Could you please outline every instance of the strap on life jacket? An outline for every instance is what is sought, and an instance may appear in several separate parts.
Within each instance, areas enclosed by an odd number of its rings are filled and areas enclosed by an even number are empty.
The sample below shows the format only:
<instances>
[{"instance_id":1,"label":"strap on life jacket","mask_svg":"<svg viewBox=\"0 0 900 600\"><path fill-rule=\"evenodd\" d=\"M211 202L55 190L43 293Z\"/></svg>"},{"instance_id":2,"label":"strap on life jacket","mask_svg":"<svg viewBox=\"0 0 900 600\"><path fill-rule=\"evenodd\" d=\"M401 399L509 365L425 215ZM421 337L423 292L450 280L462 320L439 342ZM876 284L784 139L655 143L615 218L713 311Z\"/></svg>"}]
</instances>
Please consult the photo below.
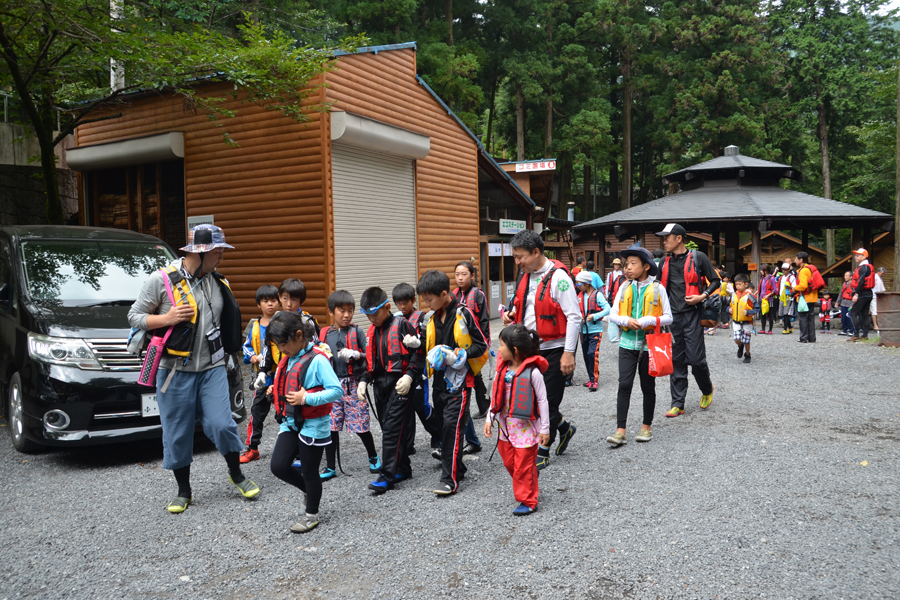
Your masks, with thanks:
<instances>
[{"instance_id":1,"label":"strap on life jacket","mask_svg":"<svg viewBox=\"0 0 900 600\"><path fill-rule=\"evenodd\" d=\"M534 356L521 363L513 377L511 385L511 391L512 401L509 407L509 415L516 418L529 419L535 419L539 418L537 402L531 380L533 367L543 371L547 369L547 360L539 356ZM491 412L497 414L502 410L506 398L506 389L505 378L510 365L501 359L498 364L492 387L491 404Z\"/></svg>"},{"instance_id":2,"label":"strap on life jacket","mask_svg":"<svg viewBox=\"0 0 900 600\"><path fill-rule=\"evenodd\" d=\"M351 323L346 336L346 348L353 351L359 352L360 347L359 330L357 324ZM339 332L340 330L332 325L322 327L320 334L320 342L328 344L327 337L331 331ZM354 376L353 369L353 360L347 364L348 373L351 377ZM334 352L334 356L337 357L337 352Z\"/></svg>"},{"instance_id":3,"label":"strap on life jacket","mask_svg":"<svg viewBox=\"0 0 900 600\"><path fill-rule=\"evenodd\" d=\"M168 293L172 295L170 300L174 300L173 306L182 304L184 299L193 309L193 314L190 321L182 321L174 326L166 344L166 352L171 355L185 358L186 360L190 358L195 338L195 326L199 313L196 300L187 282L180 269L173 264L160 269Z\"/></svg>"},{"instance_id":4,"label":"strap on life jacket","mask_svg":"<svg viewBox=\"0 0 900 600\"><path fill-rule=\"evenodd\" d=\"M382 357L382 365L387 373L402 373L407 370L411 351L404 346L400 334L400 328L403 317L393 316L387 332L387 340L388 352L386 357ZM368 371L374 374L376 345L375 338L376 328L373 323L369 328L367 334L367 345L366 352ZM380 341L384 341L384 332ZM379 344L378 352L382 351Z\"/></svg>"},{"instance_id":5,"label":"strap on life jacket","mask_svg":"<svg viewBox=\"0 0 900 600\"><path fill-rule=\"evenodd\" d=\"M688 250L687 257L684 268L685 292L686 296L696 295L700 295L700 277L696 267L693 250ZM669 267L671 256L666 256L663 263L661 276L659 280L662 285L668 289Z\"/></svg>"}]
</instances>

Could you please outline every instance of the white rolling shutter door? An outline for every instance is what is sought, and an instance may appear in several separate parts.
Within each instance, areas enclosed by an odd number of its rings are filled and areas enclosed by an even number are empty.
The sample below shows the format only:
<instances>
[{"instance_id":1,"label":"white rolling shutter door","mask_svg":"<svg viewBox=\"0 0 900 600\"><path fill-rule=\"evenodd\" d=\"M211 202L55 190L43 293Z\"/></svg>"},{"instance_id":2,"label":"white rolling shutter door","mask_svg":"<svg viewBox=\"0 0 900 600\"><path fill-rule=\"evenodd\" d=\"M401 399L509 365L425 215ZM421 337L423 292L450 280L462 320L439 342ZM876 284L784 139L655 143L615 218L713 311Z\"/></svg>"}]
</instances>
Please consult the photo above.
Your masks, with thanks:
<instances>
[{"instance_id":1,"label":"white rolling shutter door","mask_svg":"<svg viewBox=\"0 0 900 600\"><path fill-rule=\"evenodd\" d=\"M345 289L353 295L357 305L354 322L367 328L369 324L367 318L358 311L360 298L365 289L372 286L382 286L390 300L392 287L404 281L415 287L418 279L417 262L414 164L411 159L376 153L334 142L332 146L332 172L336 289Z\"/></svg>"}]
</instances>

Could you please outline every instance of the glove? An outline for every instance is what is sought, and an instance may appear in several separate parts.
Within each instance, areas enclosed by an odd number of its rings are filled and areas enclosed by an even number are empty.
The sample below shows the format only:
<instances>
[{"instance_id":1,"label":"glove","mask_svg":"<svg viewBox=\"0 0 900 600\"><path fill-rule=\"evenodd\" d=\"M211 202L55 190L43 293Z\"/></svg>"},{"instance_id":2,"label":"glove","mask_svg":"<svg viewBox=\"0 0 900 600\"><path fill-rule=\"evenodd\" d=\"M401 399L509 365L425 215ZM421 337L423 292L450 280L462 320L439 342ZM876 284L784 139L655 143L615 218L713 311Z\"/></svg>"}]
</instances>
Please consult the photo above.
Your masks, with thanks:
<instances>
[{"instance_id":1,"label":"glove","mask_svg":"<svg viewBox=\"0 0 900 600\"><path fill-rule=\"evenodd\" d=\"M456 355L455 351L447 346L442 346L442 350L445 356L445 362L452 365L456 360Z\"/></svg>"},{"instance_id":2,"label":"glove","mask_svg":"<svg viewBox=\"0 0 900 600\"><path fill-rule=\"evenodd\" d=\"M408 375L403 375L398 381L395 387L395 391L401 396L407 396L409 392L412 382L412 378Z\"/></svg>"},{"instance_id":3,"label":"glove","mask_svg":"<svg viewBox=\"0 0 900 600\"><path fill-rule=\"evenodd\" d=\"M348 348L344 348L338 352L338 357L347 363L351 362L352 360L356 360L360 358L360 352Z\"/></svg>"},{"instance_id":4,"label":"glove","mask_svg":"<svg viewBox=\"0 0 900 600\"><path fill-rule=\"evenodd\" d=\"M360 382L357 389L357 395L360 400L365 401L367 400L367 382Z\"/></svg>"},{"instance_id":5,"label":"glove","mask_svg":"<svg viewBox=\"0 0 900 600\"><path fill-rule=\"evenodd\" d=\"M404 346L410 349L418 349L421 345L421 340L417 336L411 335L407 335L403 338L402 342Z\"/></svg>"},{"instance_id":6,"label":"glove","mask_svg":"<svg viewBox=\"0 0 900 600\"><path fill-rule=\"evenodd\" d=\"M258 389L262 388L265 384L267 377L267 373L263 372L259 372L255 380L253 385L253 389Z\"/></svg>"}]
</instances>

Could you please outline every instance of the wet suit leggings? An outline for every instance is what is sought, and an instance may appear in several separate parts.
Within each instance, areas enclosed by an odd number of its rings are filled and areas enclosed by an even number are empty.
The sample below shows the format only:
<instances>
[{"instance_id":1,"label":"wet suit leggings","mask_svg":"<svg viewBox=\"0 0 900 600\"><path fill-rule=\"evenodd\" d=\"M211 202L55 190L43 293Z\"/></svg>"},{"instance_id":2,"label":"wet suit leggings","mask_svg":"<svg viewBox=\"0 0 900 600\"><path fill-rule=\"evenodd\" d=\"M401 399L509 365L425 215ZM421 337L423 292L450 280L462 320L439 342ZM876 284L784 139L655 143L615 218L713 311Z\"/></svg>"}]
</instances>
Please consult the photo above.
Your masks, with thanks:
<instances>
[{"instance_id":1,"label":"wet suit leggings","mask_svg":"<svg viewBox=\"0 0 900 600\"><path fill-rule=\"evenodd\" d=\"M270 464L271 472L280 479L306 493L307 497L306 510L307 514L317 514L322 493L322 481L319 475L319 467L325 446L311 446L301 442L297 432L287 431L278 435L272 455ZM296 457L299 457L302 466L299 470L291 465Z\"/></svg>"}]
</instances>

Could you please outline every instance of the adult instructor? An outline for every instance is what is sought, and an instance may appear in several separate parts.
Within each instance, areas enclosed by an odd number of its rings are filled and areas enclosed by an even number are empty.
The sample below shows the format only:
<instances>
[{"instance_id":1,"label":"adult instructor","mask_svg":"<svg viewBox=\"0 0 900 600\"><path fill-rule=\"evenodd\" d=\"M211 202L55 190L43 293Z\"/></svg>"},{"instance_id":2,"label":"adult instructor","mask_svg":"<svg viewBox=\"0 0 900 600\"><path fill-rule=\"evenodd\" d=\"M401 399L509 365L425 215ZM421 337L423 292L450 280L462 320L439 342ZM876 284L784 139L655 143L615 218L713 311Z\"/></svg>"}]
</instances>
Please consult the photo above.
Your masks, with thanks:
<instances>
[{"instance_id":1,"label":"adult instructor","mask_svg":"<svg viewBox=\"0 0 900 600\"><path fill-rule=\"evenodd\" d=\"M558 431L560 439L555 454L563 455L576 431L576 426L563 419L560 408L565 388L565 379L575 369L575 355L582 318L573 281L562 262L545 258L543 241L535 231L523 230L513 236L510 244L516 264L522 272L517 287L512 310L502 316L504 326L514 323L522 324L529 329L536 330L541 340L540 353L548 362L549 366L544 373L550 416L550 439L547 446L539 446L536 462L539 471L549 465L549 452Z\"/></svg>"},{"instance_id":2,"label":"adult instructor","mask_svg":"<svg viewBox=\"0 0 900 600\"><path fill-rule=\"evenodd\" d=\"M131 326L162 336L172 327L157 375L157 396L163 436L163 468L173 471L178 487L177 497L167 505L170 513L182 513L192 501L190 480L195 424L199 417L205 435L213 441L228 465L230 480L245 498L253 498L260 492L259 487L242 474L238 457L243 445L232 416L226 369L226 356L239 351L242 342L240 310L225 278L216 271L227 245L221 227L204 224L190 230L187 245L181 249L187 256L155 272L146 280L128 315ZM175 303L171 302L167 286L171 290Z\"/></svg>"},{"instance_id":3,"label":"adult instructor","mask_svg":"<svg viewBox=\"0 0 900 600\"><path fill-rule=\"evenodd\" d=\"M672 405L665 417L673 418L683 414L688 385L687 375L689 364L702 394L699 408L706 409L712 401L713 387L706 358L704 332L701 322L703 302L720 287L720 279L709 259L703 252L687 249L684 243L685 229L677 224L671 223L655 235L663 238L664 249L669 253L660 265L660 282L668 292L673 319L671 330L673 341L673 372L670 378ZM705 287L704 280L709 283Z\"/></svg>"}]
</instances>

